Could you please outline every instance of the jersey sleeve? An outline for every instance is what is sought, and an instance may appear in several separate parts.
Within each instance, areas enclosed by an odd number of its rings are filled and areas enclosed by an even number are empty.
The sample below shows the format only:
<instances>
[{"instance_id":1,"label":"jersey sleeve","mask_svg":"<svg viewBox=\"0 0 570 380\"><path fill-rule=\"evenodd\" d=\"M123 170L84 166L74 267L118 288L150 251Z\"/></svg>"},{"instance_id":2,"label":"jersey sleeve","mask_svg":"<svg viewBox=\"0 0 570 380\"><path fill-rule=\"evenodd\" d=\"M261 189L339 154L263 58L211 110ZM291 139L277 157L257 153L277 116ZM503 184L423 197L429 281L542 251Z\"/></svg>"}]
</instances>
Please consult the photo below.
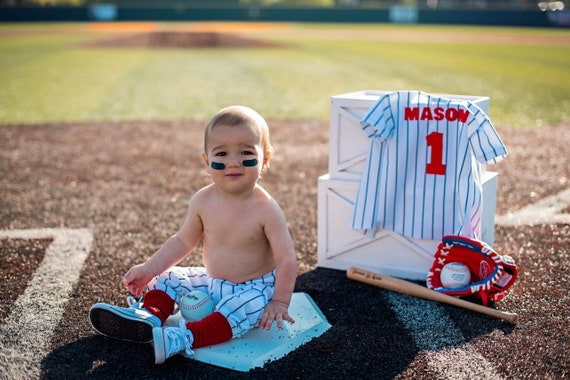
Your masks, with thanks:
<instances>
[{"instance_id":1,"label":"jersey sleeve","mask_svg":"<svg viewBox=\"0 0 570 380\"><path fill-rule=\"evenodd\" d=\"M469 141L472 150L477 160L484 164L492 164L497 163L506 157L508 153L506 147L494 127L488 116L477 106L469 101L468 108L472 116L468 122L468 127L470 131L470 136Z\"/></svg>"},{"instance_id":2,"label":"jersey sleeve","mask_svg":"<svg viewBox=\"0 0 570 380\"><path fill-rule=\"evenodd\" d=\"M393 97L398 95L397 92L385 95L379 99L363 118L360 123L362 129L367 137L378 142L385 141L393 135L396 124L391 107Z\"/></svg>"}]
</instances>

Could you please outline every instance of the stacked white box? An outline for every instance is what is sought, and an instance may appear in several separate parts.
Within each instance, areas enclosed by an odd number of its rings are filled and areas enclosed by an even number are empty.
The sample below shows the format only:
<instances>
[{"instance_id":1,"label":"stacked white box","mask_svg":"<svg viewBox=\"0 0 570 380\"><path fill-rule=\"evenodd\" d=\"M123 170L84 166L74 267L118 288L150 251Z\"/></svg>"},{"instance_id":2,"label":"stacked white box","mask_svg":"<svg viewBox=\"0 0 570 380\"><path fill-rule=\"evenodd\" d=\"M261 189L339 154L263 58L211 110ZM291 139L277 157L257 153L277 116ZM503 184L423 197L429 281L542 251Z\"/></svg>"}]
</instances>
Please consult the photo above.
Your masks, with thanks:
<instances>
[{"instance_id":1,"label":"stacked white box","mask_svg":"<svg viewBox=\"0 0 570 380\"><path fill-rule=\"evenodd\" d=\"M369 238L350 228L350 221L358 187L370 145L370 141L361 130L360 121L367 111L386 91L372 91L368 90L338 95L331 98L330 138L329 157L329 173L320 177L318 185L318 266L344 270L351 266L356 266L393 276L416 280L425 280L433 259L433 255L440 241L408 238L394 232L385 230L379 231L374 238ZM497 178L497 173L485 172L483 178L483 194L482 239L492 246L494 239L494 220ZM488 114L489 104L489 97L439 94L449 98L470 100Z\"/></svg>"}]
</instances>

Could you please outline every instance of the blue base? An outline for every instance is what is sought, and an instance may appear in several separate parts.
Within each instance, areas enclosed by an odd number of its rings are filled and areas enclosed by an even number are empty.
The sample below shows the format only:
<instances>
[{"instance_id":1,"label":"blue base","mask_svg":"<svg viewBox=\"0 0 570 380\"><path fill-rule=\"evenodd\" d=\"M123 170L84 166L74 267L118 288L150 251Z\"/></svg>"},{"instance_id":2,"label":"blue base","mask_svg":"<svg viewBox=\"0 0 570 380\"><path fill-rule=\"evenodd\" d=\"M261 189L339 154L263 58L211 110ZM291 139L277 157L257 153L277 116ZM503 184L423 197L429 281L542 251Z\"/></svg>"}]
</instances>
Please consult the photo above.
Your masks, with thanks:
<instances>
[{"instance_id":1,"label":"blue base","mask_svg":"<svg viewBox=\"0 0 570 380\"><path fill-rule=\"evenodd\" d=\"M294 325L284 321L283 329L278 329L274 322L270 330L253 329L242 337L233 339L223 343L216 345L195 349L193 359L206 363L238 371L246 372L257 367L262 367L267 363L279 359L314 338L319 336L331 327L318 307L307 293L294 293L289 308L289 313L295 321ZM169 318L166 325L175 325L180 318L178 314Z\"/></svg>"}]
</instances>

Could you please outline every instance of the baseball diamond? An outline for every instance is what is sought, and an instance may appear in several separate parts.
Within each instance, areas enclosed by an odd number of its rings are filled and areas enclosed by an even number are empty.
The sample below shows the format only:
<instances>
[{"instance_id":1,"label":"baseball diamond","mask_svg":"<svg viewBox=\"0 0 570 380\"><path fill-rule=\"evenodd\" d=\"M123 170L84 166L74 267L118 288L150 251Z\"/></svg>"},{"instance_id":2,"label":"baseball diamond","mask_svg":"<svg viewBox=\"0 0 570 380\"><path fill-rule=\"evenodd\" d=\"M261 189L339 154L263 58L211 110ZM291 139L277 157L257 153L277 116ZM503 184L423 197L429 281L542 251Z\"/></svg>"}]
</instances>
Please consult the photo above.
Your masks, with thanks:
<instances>
[{"instance_id":1,"label":"baseball diamond","mask_svg":"<svg viewBox=\"0 0 570 380\"><path fill-rule=\"evenodd\" d=\"M103 301L126 306L126 292L120 281L127 269L147 257L178 228L192 193L210 182L201 166L188 164L197 161L202 150L204 117L160 119L142 116L138 119L45 121L0 124L0 284L3 290L0 305L0 379L108 379L112 378L287 379L353 378L358 379L561 379L570 376L569 290L570 286L570 157L567 152L570 139L570 121L529 128L493 123L509 154L503 161L486 167L499 173L493 250L512 256L519 268L519 277L503 298L490 307L519 315L516 324L457 307L409 296L348 279L345 271L317 267L317 178L327 171L329 152L329 121L317 118L268 118L276 154L261 182L282 204L296 248L299 267L295 291L309 294L332 326L326 332L283 357L245 374L177 356L161 366L155 366L152 346L112 340L94 332L87 317L90 305ZM136 33L153 31L157 23L94 23L88 27L107 31L121 27ZM459 118L461 114L435 109L408 110L417 119ZM133 72L105 71L119 79L142 80L143 67L133 63ZM382 35L372 33L365 38L389 40L411 38L392 31ZM518 33L495 36L482 33L482 40L513 42ZM183 265L200 265L200 248L184 260ZM269 25L259 23L250 27L249 37ZM224 23L204 24L211 31L220 32ZM107 92L125 91L137 97L136 88L121 89L117 86ZM348 38L356 32L338 30L338 40ZM43 57L60 64L71 56ZM197 24L179 24L180 30L205 27ZM141 53L135 49L121 56L128 60ZM33 41L53 41L54 34L46 34ZM312 38L322 38L324 31L316 27ZM415 35L424 44L434 35ZM7 70L11 62L7 55L0 55ZM227 28L243 31L243 25L228 24ZM11 40L8 34L2 34L0 44ZM170 78L169 87L185 78ZM341 88L336 94L361 88ZM223 90L234 95L233 84ZM11 45L13 54L24 46ZM453 41L466 36L446 35ZM169 52L153 58L161 62ZM57 106L73 108L72 101ZM532 41L545 39L539 32ZM360 68L376 63L359 62ZM324 93L325 104L333 93ZM477 31L469 31L470 38L476 38ZM214 54L223 57L227 52L221 50ZM284 25L272 31L279 35ZM62 111L54 106L49 114ZM308 88L315 84L304 78Z\"/></svg>"}]
</instances>

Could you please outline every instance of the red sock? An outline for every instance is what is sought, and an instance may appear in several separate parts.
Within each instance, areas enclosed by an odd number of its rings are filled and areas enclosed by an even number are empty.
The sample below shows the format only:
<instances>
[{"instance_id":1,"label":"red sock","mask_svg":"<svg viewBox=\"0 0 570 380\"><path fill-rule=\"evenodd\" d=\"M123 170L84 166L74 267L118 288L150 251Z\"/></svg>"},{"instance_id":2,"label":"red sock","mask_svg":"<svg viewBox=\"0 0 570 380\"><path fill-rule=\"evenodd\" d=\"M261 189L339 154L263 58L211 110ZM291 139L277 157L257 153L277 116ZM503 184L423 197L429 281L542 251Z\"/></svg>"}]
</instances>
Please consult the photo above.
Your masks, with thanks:
<instances>
[{"instance_id":1,"label":"red sock","mask_svg":"<svg viewBox=\"0 0 570 380\"><path fill-rule=\"evenodd\" d=\"M163 324L172 313L174 309L175 302L164 292L160 290L150 290L145 294L143 303L143 307L159 318Z\"/></svg>"},{"instance_id":2,"label":"red sock","mask_svg":"<svg viewBox=\"0 0 570 380\"><path fill-rule=\"evenodd\" d=\"M230 326L226 318L220 312L215 312L199 321L189 322L186 323L186 327L193 333L194 341L191 347L196 348L212 345L226 341L232 338L233 334Z\"/></svg>"}]
</instances>

